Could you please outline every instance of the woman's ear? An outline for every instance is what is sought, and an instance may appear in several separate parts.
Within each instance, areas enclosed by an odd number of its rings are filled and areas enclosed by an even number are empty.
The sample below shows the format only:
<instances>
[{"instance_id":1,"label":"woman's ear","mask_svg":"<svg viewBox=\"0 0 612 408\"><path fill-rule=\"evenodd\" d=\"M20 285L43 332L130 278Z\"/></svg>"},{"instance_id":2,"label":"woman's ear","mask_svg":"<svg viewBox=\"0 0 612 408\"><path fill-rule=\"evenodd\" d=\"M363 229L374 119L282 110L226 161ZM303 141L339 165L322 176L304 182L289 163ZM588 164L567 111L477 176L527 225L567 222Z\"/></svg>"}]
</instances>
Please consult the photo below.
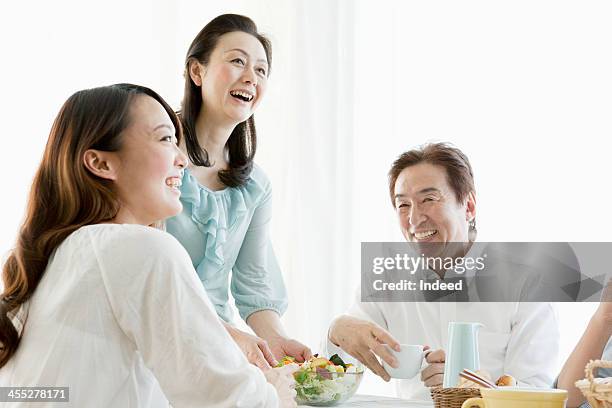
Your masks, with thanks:
<instances>
[{"instance_id":1,"label":"woman's ear","mask_svg":"<svg viewBox=\"0 0 612 408\"><path fill-rule=\"evenodd\" d=\"M202 77L204 73L204 68L196 59L191 59L188 64L188 72L191 79L196 86L200 87L202 84Z\"/></svg>"},{"instance_id":2,"label":"woman's ear","mask_svg":"<svg viewBox=\"0 0 612 408\"><path fill-rule=\"evenodd\" d=\"M113 152L99 151L100 150L89 149L84 153L83 160L85 167L94 175L101 178L115 181L117 177L117 168L118 168L115 156Z\"/></svg>"}]
</instances>

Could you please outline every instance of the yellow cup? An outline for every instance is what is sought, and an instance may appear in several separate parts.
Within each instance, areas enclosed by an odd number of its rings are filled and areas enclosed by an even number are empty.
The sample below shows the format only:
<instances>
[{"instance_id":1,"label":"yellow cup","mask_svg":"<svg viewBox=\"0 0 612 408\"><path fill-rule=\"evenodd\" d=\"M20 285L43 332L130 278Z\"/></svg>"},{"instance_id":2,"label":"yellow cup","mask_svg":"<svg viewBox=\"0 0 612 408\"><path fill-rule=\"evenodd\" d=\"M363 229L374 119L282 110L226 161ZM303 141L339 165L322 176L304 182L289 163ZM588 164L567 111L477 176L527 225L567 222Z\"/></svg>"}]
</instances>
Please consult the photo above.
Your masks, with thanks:
<instances>
[{"instance_id":1,"label":"yellow cup","mask_svg":"<svg viewBox=\"0 0 612 408\"><path fill-rule=\"evenodd\" d=\"M470 408L474 407L485 408L514 408L518 407L525 408L565 408L565 404L567 399L567 391L555 389L519 388L515 387L504 387L497 389L480 389L483 398L471 398L467 400L462 404L462 408Z\"/></svg>"}]
</instances>

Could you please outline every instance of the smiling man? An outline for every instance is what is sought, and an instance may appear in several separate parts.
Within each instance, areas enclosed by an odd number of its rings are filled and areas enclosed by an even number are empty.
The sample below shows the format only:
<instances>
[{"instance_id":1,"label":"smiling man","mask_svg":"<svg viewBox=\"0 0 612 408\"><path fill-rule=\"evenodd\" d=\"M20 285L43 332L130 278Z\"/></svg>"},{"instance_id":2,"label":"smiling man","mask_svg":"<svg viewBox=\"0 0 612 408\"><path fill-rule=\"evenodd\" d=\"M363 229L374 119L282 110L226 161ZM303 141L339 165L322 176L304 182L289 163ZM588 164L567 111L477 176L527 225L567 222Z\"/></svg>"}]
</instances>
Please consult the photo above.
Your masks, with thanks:
<instances>
[{"instance_id":1,"label":"smiling man","mask_svg":"<svg viewBox=\"0 0 612 408\"><path fill-rule=\"evenodd\" d=\"M429 353L420 376L398 382L398 395L403 398L429 399L428 387L441 386L444 372L445 353L448 343L448 323L455 321L476 322L485 325L479 334L481 368L491 374L494 380L505 373L514 376L520 385L547 387L552 383L558 350L559 334L554 310L550 303L490 302L362 302L359 289L356 301L349 311L332 322L328 335L328 350L333 353L340 348L367 366L375 373L387 381L391 378L381 365L377 356L396 368L397 362L384 345L399 350L401 344L420 344L430 346L434 351ZM434 143L403 153L393 164L389 172L389 192L400 228L406 240L429 250L428 256L466 257L476 237L476 197L472 168L466 155L456 148L444 143ZM428 271L436 278L444 279L445 270Z\"/></svg>"},{"instance_id":2,"label":"smiling man","mask_svg":"<svg viewBox=\"0 0 612 408\"><path fill-rule=\"evenodd\" d=\"M474 182L468 159L457 149L438 144L425 147L422 151L418 150L409 151L400 156L393 165L389 173L389 186L392 203L396 210L401 231L407 241L415 243L427 250L429 256L441 256L460 257L466 254L475 236L475 220L476 210Z\"/></svg>"}]
</instances>

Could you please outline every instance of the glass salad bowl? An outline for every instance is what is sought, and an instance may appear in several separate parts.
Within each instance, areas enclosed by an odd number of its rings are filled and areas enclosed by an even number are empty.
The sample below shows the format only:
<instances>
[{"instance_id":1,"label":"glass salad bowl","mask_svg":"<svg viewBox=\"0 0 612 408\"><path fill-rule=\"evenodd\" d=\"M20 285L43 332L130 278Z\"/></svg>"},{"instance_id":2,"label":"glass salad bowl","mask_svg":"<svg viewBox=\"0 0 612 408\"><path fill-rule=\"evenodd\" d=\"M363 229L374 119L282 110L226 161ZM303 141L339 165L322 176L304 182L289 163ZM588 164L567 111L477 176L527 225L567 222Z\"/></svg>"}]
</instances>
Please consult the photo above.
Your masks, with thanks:
<instances>
[{"instance_id":1,"label":"glass salad bowl","mask_svg":"<svg viewBox=\"0 0 612 408\"><path fill-rule=\"evenodd\" d=\"M362 367L344 363L336 354L328 359L315 356L300 365L300 368L293 374L295 379L296 401L298 405L325 406L333 406L345 402L354 395L358 388L362 379L364 371ZM294 363L294 360L290 357L285 357L279 365Z\"/></svg>"}]
</instances>

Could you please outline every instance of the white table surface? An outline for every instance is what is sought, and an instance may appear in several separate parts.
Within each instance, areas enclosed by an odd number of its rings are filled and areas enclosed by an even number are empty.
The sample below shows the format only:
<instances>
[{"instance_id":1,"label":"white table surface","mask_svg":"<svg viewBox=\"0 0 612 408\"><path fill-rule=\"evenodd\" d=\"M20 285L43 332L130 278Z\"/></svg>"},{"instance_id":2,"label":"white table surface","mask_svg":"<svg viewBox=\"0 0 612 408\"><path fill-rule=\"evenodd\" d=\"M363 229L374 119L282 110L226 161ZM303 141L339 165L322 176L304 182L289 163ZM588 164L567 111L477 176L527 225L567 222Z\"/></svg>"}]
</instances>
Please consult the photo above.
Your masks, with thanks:
<instances>
[{"instance_id":1,"label":"white table surface","mask_svg":"<svg viewBox=\"0 0 612 408\"><path fill-rule=\"evenodd\" d=\"M429 401L405 400L380 396L360 395L355 395L346 402L337 406L337 407L348 408L372 408L376 407L395 408L433 408L433 402Z\"/></svg>"}]
</instances>

